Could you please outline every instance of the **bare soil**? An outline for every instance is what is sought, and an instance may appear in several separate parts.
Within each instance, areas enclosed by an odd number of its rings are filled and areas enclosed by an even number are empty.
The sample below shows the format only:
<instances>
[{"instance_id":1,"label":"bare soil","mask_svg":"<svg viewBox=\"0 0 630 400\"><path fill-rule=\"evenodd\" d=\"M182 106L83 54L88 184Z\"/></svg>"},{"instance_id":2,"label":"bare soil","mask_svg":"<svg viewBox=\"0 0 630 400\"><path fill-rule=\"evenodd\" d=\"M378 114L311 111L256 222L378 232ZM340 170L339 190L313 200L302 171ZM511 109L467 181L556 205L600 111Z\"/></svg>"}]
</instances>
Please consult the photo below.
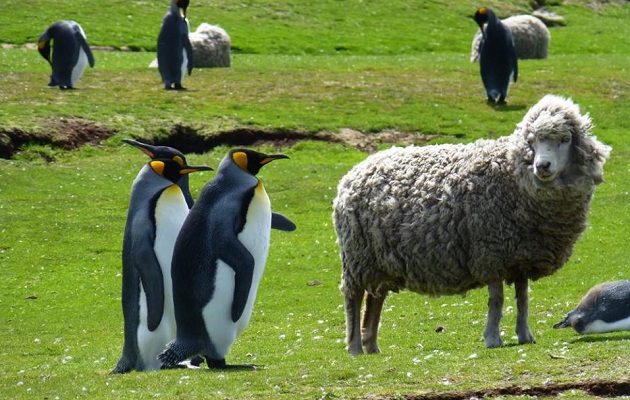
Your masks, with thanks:
<instances>
[{"instance_id":1,"label":"bare soil","mask_svg":"<svg viewBox=\"0 0 630 400\"><path fill-rule=\"evenodd\" d=\"M190 126L174 125L167 136L162 135L152 139L138 138L151 144L171 146L185 153L202 153L221 145L240 146L263 145L272 145L276 147L285 147L290 146L301 140L311 140L342 144L367 152L375 152L381 144L397 144L401 145L422 144L439 136L417 133L408 133L391 130L373 133L366 133L351 129L341 129L338 133L323 132L312 133L294 130L267 130L245 127L220 132L210 135L201 135L198 130ZM30 144L49 145L54 148L69 150L77 149L85 145L98 145L117 133L105 126L82 119L62 119L36 132L31 132L16 128L0 128L0 158L10 159L26 145Z\"/></svg>"},{"instance_id":2,"label":"bare soil","mask_svg":"<svg viewBox=\"0 0 630 400\"><path fill-rule=\"evenodd\" d=\"M457 400L491 398L509 396L529 396L542 397L557 396L568 391L582 391L592 396L607 398L626 396L630 395L630 381L602 381L596 380L583 382L550 384L538 386L512 386L501 388L496 388L477 390L462 392L440 392L418 395L412 395L391 397L385 396L372 396L365 399L368 400L384 400L393 399L418 400Z\"/></svg>"}]
</instances>

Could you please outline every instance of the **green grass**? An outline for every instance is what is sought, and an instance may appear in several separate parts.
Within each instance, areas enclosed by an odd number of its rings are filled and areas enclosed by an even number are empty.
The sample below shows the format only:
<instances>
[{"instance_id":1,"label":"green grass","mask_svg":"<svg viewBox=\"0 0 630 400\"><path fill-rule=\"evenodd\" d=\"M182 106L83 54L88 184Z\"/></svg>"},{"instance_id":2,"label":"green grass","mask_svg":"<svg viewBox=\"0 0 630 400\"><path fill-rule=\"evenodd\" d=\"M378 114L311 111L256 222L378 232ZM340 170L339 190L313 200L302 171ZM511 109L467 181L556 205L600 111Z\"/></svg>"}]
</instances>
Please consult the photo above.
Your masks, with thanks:
<instances>
[{"instance_id":1,"label":"green grass","mask_svg":"<svg viewBox=\"0 0 630 400\"><path fill-rule=\"evenodd\" d=\"M96 68L87 71L74 92L64 92L46 87L49 68L36 51L23 48L0 49L0 135L14 128L37 134L51 133L55 121L78 117L116 130L116 135L101 146L65 152L40 145L25 146L13 160L0 160L0 268L4 291L0 291L0 335L5 339L0 354L0 398L227 398L234 399L361 398L372 394L394 396L503 387L512 385L539 386L549 382L580 382L593 379L628 379L628 332L580 338L572 331L551 329L594 283L627 278L627 228L630 223L630 145L627 140L629 100L630 8L626 3L605 5L596 11L580 2L552 7L569 20L566 28L553 28L549 60L520 62L520 80L511 88L508 108L497 110L486 106L477 66L468 62L469 43L476 27L470 18L477 4L469 2L343 1L194 1L189 11L192 27L202 21L221 24L231 34L235 51L232 68L194 71L185 81L188 93L163 92L157 71L145 67L151 62L160 20L166 8L147 2L53 2L41 0L16 5L0 3L0 43L31 44L50 21L73 17L83 24L91 44L149 50L137 52L96 51ZM272 232L272 246L250 327L236 341L227 362L259 364L258 371L167 371L110 376L122 348L120 252L131 183L147 157L119 141L126 136L153 138L168 134L174 124L186 125L206 136L241 126L314 132L352 127L369 133L387 129L443 135L436 142L465 141L508 134L532 105L548 92L571 97L593 116L597 136L615 149L605 168L606 182L596 189L588 228L567 265L555 275L531 284L530 322L537 344L518 347L513 336L516 309L507 288L505 317L501 325L507 346L485 350L482 338L487 302L485 289L471 292L466 296L433 299L409 293L393 294L386 303L379 340L383 354L353 358L345 352L343 299L338 289L340 268L330 214L338 179L367 154L347 147L306 141L280 150L292 158L268 165L261 173L275 210L286 214L299 225L296 233ZM217 166L228 147L222 146L207 153L188 155L190 163ZM527 1L488 2L502 16L526 10ZM213 175L210 171L190 176L194 197ZM580 391L565 397L589 397ZM45 163L42 153L57 161Z\"/></svg>"}]
</instances>

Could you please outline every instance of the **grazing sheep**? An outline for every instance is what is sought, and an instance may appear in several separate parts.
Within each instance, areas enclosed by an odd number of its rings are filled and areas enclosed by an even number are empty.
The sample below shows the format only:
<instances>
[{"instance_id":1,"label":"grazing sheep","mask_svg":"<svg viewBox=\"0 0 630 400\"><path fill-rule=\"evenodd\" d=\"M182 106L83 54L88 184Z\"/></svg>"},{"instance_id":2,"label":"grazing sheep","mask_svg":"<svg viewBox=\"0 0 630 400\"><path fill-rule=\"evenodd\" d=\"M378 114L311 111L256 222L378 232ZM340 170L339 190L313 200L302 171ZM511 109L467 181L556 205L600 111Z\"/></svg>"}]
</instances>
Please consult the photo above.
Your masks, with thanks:
<instances>
[{"instance_id":1,"label":"grazing sheep","mask_svg":"<svg viewBox=\"0 0 630 400\"><path fill-rule=\"evenodd\" d=\"M591 134L591 122L588 115L581 115L578 105L565 98L548 95L531 108L512 134L495 140L479 140L470 144L450 144L419 147L394 148L376 153L357 165L341 179L333 206L333 221L337 233L342 263L342 289L345 300L348 351L352 354L369 353L379 352L377 334L381 311L388 292L404 289L433 296L465 293L470 289L489 286L488 319L484 334L486 347L502 346L499 330L503 304L503 282L514 283L517 305L516 331L519 344L535 342L528 325L528 282L554 273L570 258L574 244L585 228L591 199L595 186L603 181L603 166L611 148L600 143ZM361 339L360 315L364 293L367 292Z\"/></svg>"},{"instance_id":2,"label":"grazing sheep","mask_svg":"<svg viewBox=\"0 0 630 400\"><path fill-rule=\"evenodd\" d=\"M630 280L623 280L598 284L591 288L581 300L576 308L569 312L563 320L553 326L556 329L572 327L577 332L581 334L603 333L613 331L630 330Z\"/></svg>"},{"instance_id":3,"label":"grazing sheep","mask_svg":"<svg viewBox=\"0 0 630 400\"><path fill-rule=\"evenodd\" d=\"M199 68L230 67L230 51L231 43L230 38L226 31L218 26L211 25L207 23L203 23L198 26L196 31L189 34L190 39L195 57L194 62L194 67Z\"/></svg>"},{"instance_id":4,"label":"grazing sheep","mask_svg":"<svg viewBox=\"0 0 630 400\"><path fill-rule=\"evenodd\" d=\"M518 59L546 59L548 54L548 47L550 40L550 34L548 29L540 19L530 15L516 15L500 21L511 31ZM479 61L479 51L482 38L481 30L478 30L475 35L472 41L470 62L475 62Z\"/></svg>"}]
</instances>

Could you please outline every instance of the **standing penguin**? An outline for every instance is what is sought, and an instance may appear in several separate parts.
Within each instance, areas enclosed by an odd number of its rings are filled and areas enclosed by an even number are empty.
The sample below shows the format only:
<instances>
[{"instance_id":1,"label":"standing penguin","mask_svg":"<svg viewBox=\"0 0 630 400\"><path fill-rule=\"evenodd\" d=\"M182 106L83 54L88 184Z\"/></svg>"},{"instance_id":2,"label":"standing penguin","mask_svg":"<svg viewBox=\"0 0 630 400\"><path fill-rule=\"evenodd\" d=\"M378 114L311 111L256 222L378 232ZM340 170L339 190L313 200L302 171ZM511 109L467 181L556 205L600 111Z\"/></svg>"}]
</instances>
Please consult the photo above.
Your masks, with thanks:
<instances>
[{"instance_id":1,"label":"standing penguin","mask_svg":"<svg viewBox=\"0 0 630 400\"><path fill-rule=\"evenodd\" d=\"M593 286L581 300L576 308L569 312L564 320L554 325L554 329L572 327L580 334L602 333L607 332L625 330L630 330L630 280L624 280L620 281L608 282Z\"/></svg>"},{"instance_id":2,"label":"standing penguin","mask_svg":"<svg viewBox=\"0 0 630 400\"><path fill-rule=\"evenodd\" d=\"M518 75L517 55L511 34L508 28L499 20L491 9L486 7L481 7L476 12L474 18L481 30L482 34L482 39L479 58L480 66L480 72L483 84L487 94L488 102L492 104L505 104L505 102L510 84L510 80L517 81ZM487 24L484 30L484 23L488 23Z\"/></svg>"},{"instance_id":3,"label":"standing penguin","mask_svg":"<svg viewBox=\"0 0 630 400\"><path fill-rule=\"evenodd\" d=\"M166 366L173 366L186 359L196 355L204 356L209 368L226 368L225 358L236 338L247 326L251 316L258 287L265 265L269 247L272 216L270 202L262 183L256 175L263 166L274 160L288 158L284 155L269 155L245 149L232 149L221 162L214 179L205 186L184 224L177 239L173 257L173 290L177 328L177 336L158 357ZM291 230L296 227L286 217L281 217L285 224L283 230Z\"/></svg>"},{"instance_id":4,"label":"standing penguin","mask_svg":"<svg viewBox=\"0 0 630 400\"><path fill-rule=\"evenodd\" d=\"M88 64L93 68L95 63L93 55L86 39L86 35L80 25L76 22L71 20L54 22L39 38L37 46L40 54L50 63L52 70L49 86L59 86L61 90L72 89L77 81L79 80ZM53 42L51 54L51 41Z\"/></svg>"},{"instance_id":5,"label":"standing penguin","mask_svg":"<svg viewBox=\"0 0 630 400\"><path fill-rule=\"evenodd\" d=\"M160 73L166 90L185 90L181 83L186 71L191 75L193 67L193 50L189 38L189 27L186 18L186 11L189 4L189 0L171 0L171 7L164 17L158 38L157 51L158 68Z\"/></svg>"},{"instance_id":6,"label":"standing penguin","mask_svg":"<svg viewBox=\"0 0 630 400\"><path fill-rule=\"evenodd\" d=\"M130 203L123 242L123 269L122 302L124 321L124 338L123 353L112 373L124 373L133 370L155 370L161 368L161 363L157 360L157 356L167 343L175 337L176 330L172 295L171 272L171 259L176 238L189 211L181 181L183 177L192 172L210 170L208 166L188 166L181 152L168 147L157 147L130 140L123 140L137 147L153 159L141 169L132 186ZM155 158L156 154L163 158Z\"/></svg>"}]
</instances>

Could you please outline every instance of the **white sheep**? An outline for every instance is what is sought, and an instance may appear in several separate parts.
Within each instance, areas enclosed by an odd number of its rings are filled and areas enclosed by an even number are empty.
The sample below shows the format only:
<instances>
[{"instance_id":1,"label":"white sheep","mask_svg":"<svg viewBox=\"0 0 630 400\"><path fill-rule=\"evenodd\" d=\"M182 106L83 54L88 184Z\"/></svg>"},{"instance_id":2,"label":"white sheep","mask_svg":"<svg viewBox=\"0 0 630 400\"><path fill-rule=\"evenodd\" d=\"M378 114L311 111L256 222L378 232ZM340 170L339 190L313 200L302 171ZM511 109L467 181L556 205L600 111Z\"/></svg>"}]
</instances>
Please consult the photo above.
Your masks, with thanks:
<instances>
[{"instance_id":1,"label":"white sheep","mask_svg":"<svg viewBox=\"0 0 630 400\"><path fill-rule=\"evenodd\" d=\"M501 20L501 21L511 32L516 50L519 59L546 59L548 55L548 47L550 40L550 34L548 29L540 19L530 15L517 15ZM482 37L481 30L478 29L472 41L470 62L475 62L479 61L479 50Z\"/></svg>"},{"instance_id":2,"label":"white sheep","mask_svg":"<svg viewBox=\"0 0 630 400\"><path fill-rule=\"evenodd\" d=\"M333 206L333 221L337 233L342 263L341 290L345 298L346 321L348 350L351 354L370 353L378 352L377 335L381 311L388 292L404 289L433 296L463 294L472 289L489 286L488 317L484 335L486 347L502 346L499 330L503 304L503 282L514 283L517 306L516 332L519 344L535 342L528 325L528 282L554 273L570 258L574 244L586 227L587 215L595 186L603 180L603 166L611 150L591 135L591 121L588 115L581 115L578 105L565 98L547 95L531 108L511 135L492 140L481 139L471 144L449 144L420 147L392 148L372 155L357 165L341 179ZM361 333L360 318L363 297L367 291L366 304Z\"/></svg>"}]
</instances>

